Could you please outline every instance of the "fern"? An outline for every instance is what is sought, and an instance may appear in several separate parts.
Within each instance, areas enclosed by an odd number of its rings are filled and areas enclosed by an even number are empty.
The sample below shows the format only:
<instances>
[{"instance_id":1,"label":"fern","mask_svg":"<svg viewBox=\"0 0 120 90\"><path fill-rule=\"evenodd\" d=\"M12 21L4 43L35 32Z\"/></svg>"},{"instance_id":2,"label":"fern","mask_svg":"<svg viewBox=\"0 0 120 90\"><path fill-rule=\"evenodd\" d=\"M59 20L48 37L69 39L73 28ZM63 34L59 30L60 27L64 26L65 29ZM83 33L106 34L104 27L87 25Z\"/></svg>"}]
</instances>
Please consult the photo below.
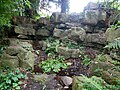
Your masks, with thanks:
<instances>
[{"instance_id":1,"label":"fern","mask_svg":"<svg viewBox=\"0 0 120 90\"><path fill-rule=\"evenodd\" d=\"M89 78L83 75L81 76L84 78L84 82L83 86L87 88L85 89L90 88L96 90L103 90L103 86L101 85L102 81L98 81L96 78L96 77L93 76L92 78ZM101 79L100 78L100 80L101 80ZM99 83L98 84L98 82L99 82Z\"/></svg>"},{"instance_id":2,"label":"fern","mask_svg":"<svg viewBox=\"0 0 120 90\"><path fill-rule=\"evenodd\" d=\"M90 78L87 77L83 75L81 75L83 79L79 79L83 81L81 82L83 83L77 84L83 87L82 90L119 90L120 88L119 81L120 83L119 79L117 82L119 83L116 85L112 85L107 83L100 77L93 76Z\"/></svg>"},{"instance_id":3,"label":"fern","mask_svg":"<svg viewBox=\"0 0 120 90\"><path fill-rule=\"evenodd\" d=\"M116 39L112 42L105 46L105 48L112 49L120 49L120 38Z\"/></svg>"}]
</instances>

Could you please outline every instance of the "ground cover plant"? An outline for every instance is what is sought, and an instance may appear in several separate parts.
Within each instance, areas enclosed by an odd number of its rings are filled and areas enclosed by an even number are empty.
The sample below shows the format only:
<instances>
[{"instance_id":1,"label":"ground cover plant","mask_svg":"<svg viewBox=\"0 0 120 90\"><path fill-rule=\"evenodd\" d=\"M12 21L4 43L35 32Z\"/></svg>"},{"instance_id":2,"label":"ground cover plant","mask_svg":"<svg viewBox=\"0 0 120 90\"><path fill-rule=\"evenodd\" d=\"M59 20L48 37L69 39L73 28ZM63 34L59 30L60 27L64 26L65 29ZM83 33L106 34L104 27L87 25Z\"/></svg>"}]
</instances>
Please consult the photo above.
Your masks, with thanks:
<instances>
[{"instance_id":1,"label":"ground cover plant","mask_svg":"<svg viewBox=\"0 0 120 90\"><path fill-rule=\"evenodd\" d=\"M60 56L59 56L55 58L48 58L47 60L43 61L39 64L39 68L40 66L43 70L43 72L58 72L62 69L65 69L69 66L65 63L64 59L65 61L64 57Z\"/></svg>"},{"instance_id":2,"label":"ground cover plant","mask_svg":"<svg viewBox=\"0 0 120 90\"><path fill-rule=\"evenodd\" d=\"M3 69L1 69L0 72L0 90L20 90L21 88L22 83L23 85L22 79L23 81L26 77L26 75L22 72L19 70L21 69L11 70L7 68Z\"/></svg>"}]
</instances>

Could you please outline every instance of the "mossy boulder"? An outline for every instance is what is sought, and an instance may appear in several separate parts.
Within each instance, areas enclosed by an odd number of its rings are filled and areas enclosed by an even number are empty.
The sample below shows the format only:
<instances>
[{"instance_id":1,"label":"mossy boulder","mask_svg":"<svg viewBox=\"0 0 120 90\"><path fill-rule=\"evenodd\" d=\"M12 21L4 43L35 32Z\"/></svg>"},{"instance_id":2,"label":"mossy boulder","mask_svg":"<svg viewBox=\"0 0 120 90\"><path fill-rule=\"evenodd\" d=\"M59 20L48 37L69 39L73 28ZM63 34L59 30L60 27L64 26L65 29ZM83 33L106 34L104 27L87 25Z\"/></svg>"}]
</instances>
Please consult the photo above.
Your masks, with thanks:
<instances>
[{"instance_id":1,"label":"mossy boulder","mask_svg":"<svg viewBox=\"0 0 120 90\"><path fill-rule=\"evenodd\" d=\"M112 28L108 28L105 33L106 37L108 42L111 42L115 39L119 37L120 37L120 28L116 29Z\"/></svg>"},{"instance_id":2,"label":"mossy boulder","mask_svg":"<svg viewBox=\"0 0 120 90\"><path fill-rule=\"evenodd\" d=\"M31 44L27 42L23 42L17 39L10 39L10 42L10 46L5 48L4 52L3 53L0 58L1 65L0 66L2 66L6 65L10 67L12 69L14 69L18 67L27 68L32 68L33 70L34 66L35 56L33 52L32 54L33 49ZM11 41L11 40L15 40L13 41Z\"/></svg>"},{"instance_id":3,"label":"mossy boulder","mask_svg":"<svg viewBox=\"0 0 120 90\"><path fill-rule=\"evenodd\" d=\"M4 53L3 53L0 59L1 65L1 67L8 66L12 69L17 69L15 68L19 67L19 58L16 56L12 56L8 54Z\"/></svg>"},{"instance_id":4,"label":"mossy boulder","mask_svg":"<svg viewBox=\"0 0 120 90\"><path fill-rule=\"evenodd\" d=\"M96 76L102 77L105 81L111 84L115 84L116 85L118 80L120 80L120 72L114 68L116 68L116 67L113 63L113 62L112 58L108 55L104 55L100 57L95 59L95 60L91 62L90 66L90 70L91 76L95 75Z\"/></svg>"},{"instance_id":5,"label":"mossy boulder","mask_svg":"<svg viewBox=\"0 0 120 90\"><path fill-rule=\"evenodd\" d=\"M80 54L80 50L78 49L69 49L65 47L58 47L58 52L59 54L64 56L66 58L70 58L70 57L74 58L78 58Z\"/></svg>"},{"instance_id":6,"label":"mossy boulder","mask_svg":"<svg viewBox=\"0 0 120 90\"><path fill-rule=\"evenodd\" d=\"M106 87L107 83L102 79L99 77L93 76L89 78L83 75L81 76L75 76L73 77L72 90L102 90L106 88L107 89Z\"/></svg>"}]
</instances>

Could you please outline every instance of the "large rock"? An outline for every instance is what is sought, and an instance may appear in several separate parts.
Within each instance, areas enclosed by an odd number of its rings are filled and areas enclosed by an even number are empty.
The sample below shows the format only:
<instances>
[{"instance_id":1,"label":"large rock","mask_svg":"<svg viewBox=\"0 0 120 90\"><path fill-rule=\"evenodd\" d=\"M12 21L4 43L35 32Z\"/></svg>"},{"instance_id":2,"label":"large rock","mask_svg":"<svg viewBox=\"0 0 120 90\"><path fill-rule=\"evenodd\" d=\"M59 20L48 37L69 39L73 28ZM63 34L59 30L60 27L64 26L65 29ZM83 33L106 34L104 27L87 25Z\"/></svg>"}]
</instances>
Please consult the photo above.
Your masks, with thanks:
<instances>
[{"instance_id":1,"label":"large rock","mask_svg":"<svg viewBox=\"0 0 120 90\"><path fill-rule=\"evenodd\" d=\"M86 37L85 41L87 42L94 43L102 44L106 44L106 37L104 33L100 34L101 33L96 33L92 34L87 34Z\"/></svg>"},{"instance_id":2,"label":"large rock","mask_svg":"<svg viewBox=\"0 0 120 90\"><path fill-rule=\"evenodd\" d=\"M34 51L31 43L28 42L30 41L20 41L19 44L21 47L28 51Z\"/></svg>"},{"instance_id":3,"label":"large rock","mask_svg":"<svg viewBox=\"0 0 120 90\"><path fill-rule=\"evenodd\" d=\"M69 22L81 22L81 18L82 20L84 18L84 14L83 13L77 14L79 13L73 13L69 15Z\"/></svg>"},{"instance_id":4,"label":"large rock","mask_svg":"<svg viewBox=\"0 0 120 90\"><path fill-rule=\"evenodd\" d=\"M1 66L1 67L8 66L12 69L15 69L19 67L19 58L16 56L12 56L8 54L4 53L3 53L0 58Z\"/></svg>"},{"instance_id":5,"label":"large rock","mask_svg":"<svg viewBox=\"0 0 120 90\"><path fill-rule=\"evenodd\" d=\"M46 75L48 74L41 74L37 75L34 75L34 80L38 82L39 82L39 83L41 87L39 88L42 88L38 90L44 90L42 89L47 90L63 90L63 88L55 78L56 78L56 75L54 74Z\"/></svg>"},{"instance_id":6,"label":"large rock","mask_svg":"<svg viewBox=\"0 0 120 90\"><path fill-rule=\"evenodd\" d=\"M3 51L5 52L1 55L0 61L2 64L2 66L7 65L11 68L14 69L15 66L15 68L19 67L28 68L32 68L33 70L34 67L35 55L32 53L33 49L31 44L27 42L22 42L16 39L11 39L15 41L10 41L10 46L6 48L7 49Z\"/></svg>"},{"instance_id":7,"label":"large rock","mask_svg":"<svg viewBox=\"0 0 120 90\"><path fill-rule=\"evenodd\" d=\"M71 32L68 36L69 38L74 40L75 38L75 40L78 39L78 41L84 41L86 36L86 32L83 28L79 27L72 27L71 30Z\"/></svg>"},{"instance_id":8,"label":"large rock","mask_svg":"<svg viewBox=\"0 0 120 90\"><path fill-rule=\"evenodd\" d=\"M13 17L12 20L15 25L20 25L31 24L35 24L35 20L34 19L23 16L16 16L18 17Z\"/></svg>"},{"instance_id":9,"label":"large rock","mask_svg":"<svg viewBox=\"0 0 120 90\"><path fill-rule=\"evenodd\" d=\"M105 21L106 17L106 12L101 10L85 10L85 16L83 17L85 17L83 22L84 24L95 25L99 22L97 21Z\"/></svg>"},{"instance_id":10,"label":"large rock","mask_svg":"<svg viewBox=\"0 0 120 90\"><path fill-rule=\"evenodd\" d=\"M53 32L53 36L58 38L62 37L61 36L64 32L64 30L55 28Z\"/></svg>"},{"instance_id":11,"label":"large rock","mask_svg":"<svg viewBox=\"0 0 120 90\"><path fill-rule=\"evenodd\" d=\"M106 71L103 71L101 77L107 82L113 85L118 85L120 83L117 81L120 81L120 72L118 71L112 70L110 69Z\"/></svg>"},{"instance_id":12,"label":"large rock","mask_svg":"<svg viewBox=\"0 0 120 90\"><path fill-rule=\"evenodd\" d=\"M117 67L111 63L113 63L113 61L110 56L106 55L103 56L98 57L100 58L97 57L94 61L91 62L90 67L90 71L91 75L94 75L102 77L105 81L111 84L118 84L117 81L120 80L120 72L117 70L115 70L113 69Z\"/></svg>"},{"instance_id":13,"label":"large rock","mask_svg":"<svg viewBox=\"0 0 120 90\"><path fill-rule=\"evenodd\" d=\"M36 31L36 35L45 36L50 36L50 31L46 29L39 29Z\"/></svg>"},{"instance_id":14,"label":"large rock","mask_svg":"<svg viewBox=\"0 0 120 90\"><path fill-rule=\"evenodd\" d=\"M75 76L73 77L72 90L73 90L102 90L106 87L107 83L99 77L93 76L90 78L89 78L85 76ZM95 88L95 86L96 86L96 87ZM98 87L97 88L97 86L98 86ZM90 89L90 87L91 87L91 88ZM94 89L93 88L94 86Z\"/></svg>"},{"instance_id":15,"label":"large rock","mask_svg":"<svg viewBox=\"0 0 120 90\"><path fill-rule=\"evenodd\" d=\"M95 60L92 61L90 65L90 68L91 74L96 74L93 72L97 69L107 70L113 68L114 66L112 63L112 58L110 56L106 55L100 55L96 57Z\"/></svg>"},{"instance_id":16,"label":"large rock","mask_svg":"<svg viewBox=\"0 0 120 90\"><path fill-rule=\"evenodd\" d=\"M28 51L24 50L17 55L17 56L19 59L19 63L20 67L27 68L32 68L33 70L34 66L35 56L31 51Z\"/></svg>"},{"instance_id":17,"label":"large rock","mask_svg":"<svg viewBox=\"0 0 120 90\"><path fill-rule=\"evenodd\" d=\"M15 33L25 35L35 35L35 28L34 30L32 26L29 27L17 26L15 28Z\"/></svg>"},{"instance_id":18,"label":"large rock","mask_svg":"<svg viewBox=\"0 0 120 90\"><path fill-rule=\"evenodd\" d=\"M64 22L68 21L69 15L64 13L56 12L54 12L51 17L51 21L58 23L60 22Z\"/></svg>"},{"instance_id":19,"label":"large rock","mask_svg":"<svg viewBox=\"0 0 120 90\"><path fill-rule=\"evenodd\" d=\"M86 33L84 29L80 27L73 27L70 29L66 30L58 29L54 29L54 37L57 37L61 39L69 39L75 41L84 41L86 36Z\"/></svg>"},{"instance_id":20,"label":"large rock","mask_svg":"<svg viewBox=\"0 0 120 90\"><path fill-rule=\"evenodd\" d=\"M8 39L9 43L10 46L14 46L19 45L20 40L15 38L10 38Z\"/></svg>"},{"instance_id":21,"label":"large rock","mask_svg":"<svg viewBox=\"0 0 120 90\"><path fill-rule=\"evenodd\" d=\"M105 33L106 37L108 42L111 42L115 39L119 37L120 37L120 28L116 29L112 28L108 28Z\"/></svg>"},{"instance_id":22,"label":"large rock","mask_svg":"<svg viewBox=\"0 0 120 90\"><path fill-rule=\"evenodd\" d=\"M98 21L98 11L96 10L86 10L85 13L85 18L83 22L83 23L87 24L96 25Z\"/></svg>"},{"instance_id":23,"label":"large rock","mask_svg":"<svg viewBox=\"0 0 120 90\"><path fill-rule=\"evenodd\" d=\"M65 58L70 58L70 57L74 58L78 58L80 54L80 50L78 49L69 49L65 47L58 47L58 53L61 55L65 56Z\"/></svg>"},{"instance_id":24,"label":"large rock","mask_svg":"<svg viewBox=\"0 0 120 90\"><path fill-rule=\"evenodd\" d=\"M83 9L86 10L92 10L100 8L99 7L99 5L97 3L89 2L85 8Z\"/></svg>"},{"instance_id":25,"label":"large rock","mask_svg":"<svg viewBox=\"0 0 120 90\"><path fill-rule=\"evenodd\" d=\"M66 87L67 86L68 86L72 84L72 78L67 76L61 76L60 78Z\"/></svg>"},{"instance_id":26,"label":"large rock","mask_svg":"<svg viewBox=\"0 0 120 90\"><path fill-rule=\"evenodd\" d=\"M47 47L47 43L44 41L40 41L38 42L39 44L39 48L42 48L40 49L45 50Z\"/></svg>"}]
</instances>

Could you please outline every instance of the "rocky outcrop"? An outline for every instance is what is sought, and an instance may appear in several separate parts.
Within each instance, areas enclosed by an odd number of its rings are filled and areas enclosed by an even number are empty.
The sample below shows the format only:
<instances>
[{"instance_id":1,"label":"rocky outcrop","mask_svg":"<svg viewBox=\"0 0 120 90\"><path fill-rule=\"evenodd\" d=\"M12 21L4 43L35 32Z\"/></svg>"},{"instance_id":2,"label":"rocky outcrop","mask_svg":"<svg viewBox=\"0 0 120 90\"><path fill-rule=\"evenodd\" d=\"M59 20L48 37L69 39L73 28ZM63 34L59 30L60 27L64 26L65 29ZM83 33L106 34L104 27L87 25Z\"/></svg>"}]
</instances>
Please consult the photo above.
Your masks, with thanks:
<instances>
[{"instance_id":1,"label":"rocky outcrop","mask_svg":"<svg viewBox=\"0 0 120 90\"><path fill-rule=\"evenodd\" d=\"M106 44L106 37L104 33L99 34L101 33L95 33L93 34L88 34L87 33L85 42L92 43L105 44Z\"/></svg>"},{"instance_id":2,"label":"rocky outcrop","mask_svg":"<svg viewBox=\"0 0 120 90\"><path fill-rule=\"evenodd\" d=\"M111 42L115 39L119 37L120 37L120 28L116 29L112 28L108 28L105 33L106 37L108 42Z\"/></svg>"},{"instance_id":3,"label":"rocky outcrop","mask_svg":"<svg viewBox=\"0 0 120 90\"><path fill-rule=\"evenodd\" d=\"M69 57L74 58L78 58L80 54L80 50L78 49L69 49L65 47L58 47L58 52L59 54L64 56L66 58L71 58Z\"/></svg>"},{"instance_id":4,"label":"rocky outcrop","mask_svg":"<svg viewBox=\"0 0 120 90\"><path fill-rule=\"evenodd\" d=\"M64 34L64 30L55 28L53 32L53 36L59 38Z\"/></svg>"},{"instance_id":5,"label":"rocky outcrop","mask_svg":"<svg viewBox=\"0 0 120 90\"><path fill-rule=\"evenodd\" d=\"M111 84L115 84L114 85L119 83L116 81L120 80L120 72L117 70L115 70L116 66L112 63L114 62L111 58L110 56L106 55L102 56L98 57L100 58L97 57L92 63L91 61L90 68L91 75L101 76L105 81Z\"/></svg>"},{"instance_id":6,"label":"rocky outcrop","mask_svg":"<svg viewBox=\"0 0 120 90\"><path fill-rule=\"evenodd\" d=\"M72 90L85 90L89 89L94 90L92 89L98 90L96 89L103 90L107 85L107 83L99 77L93 76L90 78L89 78L85 76L75 76L73 77Z\"/></svg>"},{"instance_id":7,"label":"rocky outcrop","mask_svg":"<svg viewBox=\"0 0 120 90\"><path fill-rule=\"evenodd\" d=\"M31 35L36 36L34 35L46 36L44 37L49 36L50 36L50 31L46 29L40 29L36 30L32 28L34 27L26 27L20 26L16 26L15 29L15 33L23 35Z\"/></svg>"},{"instance_id":8,"label":"rocky outcrop","mask_svg":"<svg viewBox=\"0 0 120 90\"><path fill-rule=\"evenodd\" d=\"M57 23L63 22L64 23L68 21L69 15L64 13L56 12L54 12L51 17L51 21Z\"/></svg>"},{"instance_id":9,"label":"rocky outcrop","mask_svg":"<svg viewBox=\"0 0 120 90\"><path fill-rule=\"evenodd\" d=\"M34 19L23 16L16 16L18 17L13 17L13 20L12 18L14 25L25 25L29 23L30 24L35 24L35 20Z\"/></svg>"},{"instance_id":10,"label":"rocky outcrop","mask_svg":"<svg viewBox=\"0 0 120 90\"><path fill-rule=\"evenodd\" d=\"M106 17L106 12L101 10L85 10L85 17L84 15L85 19L84 18L83 23L87 25L87 24L90 25L95 25L100 21L105 21Z\"/></svg>"},{"instance_id":11,"label":"rocky outcrop","mask_svg":"<svg viewBox=\"0 0 120 90\"><path fill-rule=\"evenodd\" d=\"M56 79L55 80L56 76L55 74L48 75L46 74L42 74L40 75L34 75L34 80L38 82L39 82L39 83L41 87L41 89L40 90L44 89L47 90L63 90L63 86L59 84L59 83Z\"/></svg>"},{"instance_id":12,"label":"rocky outcrop","mask_svg":"<svg viewBox=\"0 0 120 90\"><path fill-rule=\"evenodd\" d=\"M33 69L34 68L35 54L32 53L33 49L31 44L27 42L22 42L17 39L15 40L14 38L14 42L12 39L10 42L10 46L5 49L3 54L1 56L0 61L2 66L6 65L10 67L12 69L14 69L18 67L27 68L32 68Z\"/></svg>"},{"instance_id":13,"label":"rocky outcrop","mask_svg":"<svg viewBox=\"0 0 120 90\"><path fill-rule=\"evenodd\" d=\"M15 29L15 33L25 35L35 35L35 29L34 31L33 27L26 27L20 26L16 26Z\"/></svg>"},{"instance_id":14,"label":"rocky outcrop","mask_svg":"<svg viewBox=\"0 0 120 90\"><path fill-rule=\"evenodd\" d=\"M70 39L76 41L84 41L86 36L86 33L84 29L80 27L72 27L71 29L67 30L63 31L65 30L59 29L54 29L54 35L53 33L54 37L57 37L61 39Z\"/></svg>"},{"instance_id":15,"label":"rocky outcrop","mask_svg":"<svg viewBox=\"0 0 120 90\"><path fill-rule=\"evenodd\" d=\"M36 31L36 35L38 35L46 37L50 36L50 31L46 29L39 29Z\"/></svg>"},{"instance_id":16,"label":"rocky outcrop","mask_svg":"<svg viewBox=\"0 0 120 90\"><path fill-rule=\"evenodd\" d=\"M9 66L11 69L15 69L19 67L19 60L17 56L12 56L8 54L4 53L3 53L0 58L1 66L1 67L5 66Z\"/></svg>"}]
</instances>

